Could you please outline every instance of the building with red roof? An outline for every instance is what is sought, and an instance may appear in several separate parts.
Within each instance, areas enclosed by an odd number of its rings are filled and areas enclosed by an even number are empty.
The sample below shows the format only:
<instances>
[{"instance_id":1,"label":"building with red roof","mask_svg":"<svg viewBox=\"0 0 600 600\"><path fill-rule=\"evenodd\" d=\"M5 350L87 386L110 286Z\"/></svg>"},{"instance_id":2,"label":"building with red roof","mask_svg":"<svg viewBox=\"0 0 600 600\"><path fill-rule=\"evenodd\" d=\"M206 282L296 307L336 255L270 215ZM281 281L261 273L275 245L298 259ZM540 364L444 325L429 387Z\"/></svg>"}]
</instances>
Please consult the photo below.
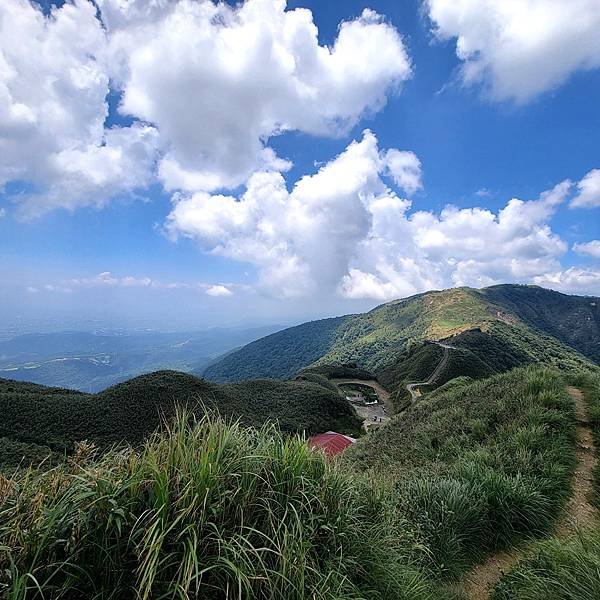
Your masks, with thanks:
<instances>
[{"instance_id":1,"label":"building with red roof","mask_svg":"<svg viewBox=\"0 0 600 600\"><path fill-rule=\"evenodd\" d=\"M310 437L308 443L310 448L322 448L327 456L330 457L334 456L340 453L356 441L356 439L346 435L331 431Z\"/></svg>"}]
</instances>

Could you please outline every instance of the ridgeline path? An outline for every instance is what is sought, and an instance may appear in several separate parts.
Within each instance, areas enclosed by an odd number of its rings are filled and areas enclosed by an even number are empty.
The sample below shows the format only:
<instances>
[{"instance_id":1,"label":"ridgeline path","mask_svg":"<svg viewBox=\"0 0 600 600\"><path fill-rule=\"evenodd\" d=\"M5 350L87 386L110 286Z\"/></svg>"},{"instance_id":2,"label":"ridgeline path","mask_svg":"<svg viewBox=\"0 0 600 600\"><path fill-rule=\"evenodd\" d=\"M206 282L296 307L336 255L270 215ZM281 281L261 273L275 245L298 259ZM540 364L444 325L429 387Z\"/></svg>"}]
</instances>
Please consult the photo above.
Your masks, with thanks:
<instances>
[{"instance_id":1,"label":"ridgeline path","mask_svg":"<svg viewBox=\"0 0 600 600\"><path fill-rule=\"evenodd\" d=\"M427 386L433 384L446 367L448 362L450 349L456 349L455 347L441 342L434 341L433 343L439 346L443 349L443 354L442 358L432 373L426 381L407 384L406 388L409 392L411 396L411 402L414 403L421 394L418 388L421 386Z\"/></svg>"},{"instance_id":2,"label":"ridgeline path","mask_svg":"<svg viewBox=\"0 0 600 600\"><path fill-rule=\"evenodd\" d=\"M576 457L577 462L572 479L572 494L556 524L555 534L562 539L574 533L576 529L598 523L600 516L597 509L588 501L593 491L593 471L597 460L592 432L589 426L587 408L583 394L578 388L568 387L568 392L574 402L577 425L576 433L577 439ZM468 600L487 600L491 597L494 587L501 577L520 559L526 555L529 545L519 548L501 552L491 556L488 560L472 569L465 577L460 587Z\"/></svg>"}]
</instances>

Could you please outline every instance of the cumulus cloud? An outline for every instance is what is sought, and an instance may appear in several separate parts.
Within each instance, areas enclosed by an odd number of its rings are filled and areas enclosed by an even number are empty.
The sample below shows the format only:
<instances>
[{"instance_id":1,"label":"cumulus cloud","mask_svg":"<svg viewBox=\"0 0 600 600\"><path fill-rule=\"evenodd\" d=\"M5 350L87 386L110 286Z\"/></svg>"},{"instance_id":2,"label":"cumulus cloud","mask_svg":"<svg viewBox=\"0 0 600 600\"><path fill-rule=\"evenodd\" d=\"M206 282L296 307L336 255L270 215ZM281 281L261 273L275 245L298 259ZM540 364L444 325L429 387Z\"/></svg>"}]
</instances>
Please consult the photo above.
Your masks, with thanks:
<instances>
[{"instance_id":1,"label":"cumulus cloud","mask_svg":"<svg viewBox=\"0 0 600 600\"><path fill-rule=\"evenodd\" d=\"M290 166L268 146L267 138L293 129L316 135L335 135L355 124L365 112L380 110L388 93L411 75L411 67L399 33L374 12L366 9L356 20L341 23L336 41L330 48L319 44L311 11L304 9L286 11L284 0L251 0L234 7L223 3L180 1L171 3L121 2L117 0L103 0L99 5L109 16L110 55L114 78L124 93L119 111L157 125L165 153L158 172L167 189L208 190L236 187L257 170L284 170Z\"/></svg>"},{"instance_id":2,"label":"cumulus cloud","mask_svg":"<svg viewBox=\"0 0 600 600\"><path fill-rule=\"evenodd\" d=\"M350 258L355 254L358 245L370 232L372 215L368 207L380 196L392 194L380 177L389 171L390 152L380 152L375 135L366 129L361 141L351 143L345 151L313 175L301 178L290 193L281 174L274 172L260 172L252 176L243 195L239 198L201 192L191 195L175 197L175 204L167 222L167 228L172 234L198 239L206 250L237 260L250 262L259 267L261 286L279 291L285 296L300 296L319 290L332 289L346 272ZM408 203L393 196L393 201L402 206Z\"/></svg>"},{"instance_id":3,"label":"cumulus cloud","mask_svg":"<svg viewBox=\"0 0 600 600\"><path fill-rule=\"evenodd\" d=\"M600 258L600 240L594 240L584 243L578 243L574 244L573 249L576 253L581 254L586 254L595 258Z\"/></svg>"},{"instance_id":4,"label":"cumulus cloud","mask_svg":"<svg viewBox=\"0 0 600 600\"><path fill-rule=\"evenodd\" d=\"M583 179L577 184L578 193L572 200L570 204L570 208L591 208L600 207L600 169L593 169L585 175Z\"/></svg>"},{"instance_id":5,"label":"cumulus cloud","mask_svg":"<svg viewBox=\"0 0 600 600\"><path fill-rule=\"evenodd\" d=\"M571 267L567 269L541 275L533 278L533 282L538 285L565 292L586 294L598 296L600 293L600 270L592 269L584 269L576 267Z\"/></svg>"},{"instance_id":6,"label":"cumulus cloud","mask_svg":"<svg viewBox=\"0 0 600 600\"><path fill-rule=\"evenodd\" d=\"M215 297L227 297L233 295L233 292L227 287L223 285L210 285L206 290L206 294Z\"/></svg>"},{"instance_id":7,"label":"cumulus cloud","mask_svg":"<svg viewBox=\"0 0 600 600\"><path fill-rule=\"evenodd\" d=\"M411 151L401 151L394 149L389 149L385 155L385 162L387 166L387 171L399 187L403 189L409 196L422 188L421 173L421 163L417 156Z\"/></svg>"},{"instance_id":8,"label":"cumulus cloud","mask_svg":"<svg viewBox=\"0 0 600 600\"><path fill-rule=\"evenodd\" d=\"M150 177L156 140L155 129L141 124L105 130L104 123L108 110L106 99L109 89L109 78L100 57L106 46L105 34L96 16L96 7L84 0L78 0L53 9L48 17L38 7L24 0L7 0L0 5L0 187L11 181L24 181L35 191L16 198L22 202L21 215L34 216L55 207L72 209L85 205L103 206L113 195L130 193L135 189L146 185Z\"/></svg>"},{"instance_id":9,"label":"cumulus cloud","mask_svg":"<svg viewBox=\"0 0 600 600\"><path fill-rule=\"evenodd\" d=\"M456 54L463 62L462 75L465 83L485 82L493 99L500 100L512 99L521 103L561 84L575 71L592 69L600 67L600 3L596 0L533 0L521 1L493 0L424 0L436 35L441 39L456 39Z\"/></svg>"},{"instance_id":10,"label":"cumulus cloud","mask_svg":"<svg viewBox=\"0 0 600 600\"><path fill-rule=\"evenodd\" d=\"M398 196L388 185L396 179L390 169L390 157L397 157L396 150L380 150L375 135L367 130L360 141L352 142L343 153L311 175L303 176L289 192L280 173L264 172L254 174L241 197L213 195L206 192L176 196L166 225L169 233L198 240L204 250L254 265L258 270L260 287L279 295L290 296L336 293L346 297L388 299L447 285L484 285L504 281L530 281L533 277L560 269L558 258L567 251L567 244L551 229L549 222L559 206L565 202L572 188L571 181L561 182L535 200L511 199L498 213L479 207L460 209L449 205L438 214L425 211L410 212L411 202Z\"/></svg>"},{"instance_id":11,"label":"cumulus cloud","mask_svg":"<svg viewBox=\"0 0 600 600\"><path fill-rule=\"evenodd\" d=\"M375 12L366 9L358 18L341 23L332 46L320 45L312 14L308 9L286 10L285 0L252 0L233 6L223 2L182 0L150 2L143 0L74 0L44 14L38 5L27 0L7 0L0 5L0 187L11 181L26 182L28 193L17 196L21 215L31 218L58 206L71 210L88 205L103 206L113 197L133 193L158 178L168 190L207 191L237 187L258 169L284 171L292 165L269 146L269 138L295 129L313 135L335 136L346 131L367 113L377 111L411 74L410 61L398 31ZM110 87L120 97L119 112L133 123L129 126L106 128ZM405 185L418 189L417 168L407 154L397 170Z\"/></svg>"}]
</instances>

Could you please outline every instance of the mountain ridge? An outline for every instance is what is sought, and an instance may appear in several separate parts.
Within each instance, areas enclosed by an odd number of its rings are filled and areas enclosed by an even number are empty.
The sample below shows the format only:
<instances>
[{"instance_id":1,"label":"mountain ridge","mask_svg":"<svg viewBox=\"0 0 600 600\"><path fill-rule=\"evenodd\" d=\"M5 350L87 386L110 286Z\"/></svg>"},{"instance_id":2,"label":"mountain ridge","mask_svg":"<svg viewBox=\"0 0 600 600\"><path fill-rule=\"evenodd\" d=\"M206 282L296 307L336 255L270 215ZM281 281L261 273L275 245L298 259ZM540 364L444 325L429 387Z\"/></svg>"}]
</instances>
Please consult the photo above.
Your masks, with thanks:
<instances>
[{"instance_id":1,"label":"mountain ridge","mask_svg":"<svg viewBox=\"0 0 600 600\"><path fill-rule=\"evenodd\" d=\"M356 362L359 366L375 372L389 366L397 355L404 351L411 342L448 339L476 329L501 340L517 354L524 353L529 357L521 363L541 361L581 364L600 362L600 299L590 296L572 296L534 286L504 284L480 289L462 287L431 291L382 304L367 312L311 322L286 329L250 343L209 366L203 373L207 378L216 381L234 381L256 377L290 378L306 367L319 364ZM553 357L546 357L544 345L534 343L535 350L520 348L519 337L525 337L532 341L543 337L552 348ZM301 346L305 352L295 352Z\"/></svg>"}]
</instances>

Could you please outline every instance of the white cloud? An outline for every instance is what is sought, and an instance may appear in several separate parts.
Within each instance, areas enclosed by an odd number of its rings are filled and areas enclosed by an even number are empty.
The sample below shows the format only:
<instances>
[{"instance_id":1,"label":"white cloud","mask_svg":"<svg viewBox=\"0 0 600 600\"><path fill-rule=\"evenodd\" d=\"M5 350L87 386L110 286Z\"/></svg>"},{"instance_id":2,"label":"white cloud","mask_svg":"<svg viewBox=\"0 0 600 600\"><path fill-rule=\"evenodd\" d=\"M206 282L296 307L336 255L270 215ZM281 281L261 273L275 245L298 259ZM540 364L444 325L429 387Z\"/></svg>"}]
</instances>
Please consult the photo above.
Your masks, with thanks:
<instances>
[{"instance_id":1,"label":"white cloud","mask_svg":"<svg viewBox=\"0 0 600 600\"><path fill-rule=\"evenodd\" d=\"M123 91L121 112L155 124L160 132L161 146L165 152L158 172L167 189L208 190L236 187L257 170L284 170L290 166L267 145L268 138L286 131L297 130L317 135L335 135L355 124L364 113L379 110L386 100L386 94L412 75L410 64L399 33L375 13L367 8L358 19L341 23L337 38L331 47L319 45L311 11L306 9L286 10L284 0L250 0L235 7L222 3L182 0L170 3L124 2L117 0L101 0L101 10L109 16L109 53L113 76Z\"/></svg>"},{"instance_id":2,"label":"white cloud","mask_svg":"<svg viewBox=\"0 0 600 600\"><path fill-rule=\"evenodd\" d=\"M42 288L44 291L57 293L68 294L72 293L73 290L69 287L61 285L52 284L48 283L43 285Z\"/></svg>"},{"instance_id":3,"label":"white cloud","mask_svg":"<svg viewBox=\"0 0 600 600\"><path fill-rule=\"evenodd\" d=\"M19 212L23 216L35 216L57 206L72 210L83 205L103 206L112 196L129 193L147 184L150 176L156 138L154 129L142 125L104 130L104 123L107 113L106 96L109 90L109 78L99 56L105 51L106 40L92 4L84 0L64 4L60 9L54 8L47 18L37 6L23 0L6 0L0 6L0 187L10 181L26 181L35 191L15 199L23 203Z\"/></svg>"},{"instance_id":4,"label":"white cloud","mask_svg":"<svg viewBox=\"0 0 600 600\"><path fill-rule=\"evenodd\" d=\"M359 244L369 233L371 217L369 205L377 196L391 193L379 177L388 170L388 153L379 152L376 137L367 129L361 142L354 142L337 158L324 166L315 175L302 177L289 193L281 174L272 172L257 173L249 180L246 191L239 199L229 196L214 196L202 191L190 196L177 196L166 227L173 234L198 239L207 250L237 260L250 262L259 267L262 287L280 291L285 296L301 296L317 290L334 289L340 279L347 271L349 261ZM407 202L394 198L401 207Z\"/></svg>"},{"instance_id":5,"label":"white cloud","mask_svg":"<svg viewBox=\"0 0 600 600\"><path fill-rule=\"evenodd\" d=\"M232 296L233 292L227 287L223 285L210 285L206 290L206 294L215 297L223 297Z\"/></svg>"},{"instance_id":6,"label":"white cloud","mask_svg":"<svg viewBox=\"0 0 600 600\"><path fill-rule=\"evenodd\" d=\"M584 269L576 267L571 267L567 269L533 277L533 283L559 291L574 293L587 294L596 296L600 295L600 270L590 269Z\"/></svg>"},{"instance_id":7,"label":"white cloud","mask_svg":"<svg viewBox=\"0 0 600 600\"><path fill-rule=\"evenodd\" d=\"M570 208L589 208L600 207L600 169L593 169L585 175L583 179L577 184L578 193L573 199L570 204Z\"/></svg>"},{"instance_id":8,"label":"white cloud","mask_svg":"<svg viewBox=\"0 0 600 600\"><path fill-rule=\"evenodd\" d=\"M211 296L232 296L235 289L241 291L250 291L249 286L237 283L217 284L203 282L163 281L146 276L135 276L129 275L121 276L113 275L109 270L90 277L71 278L56 282L41 284L36 287L27 287L27 291L34 293L42 290L48 292L61 292L70 293L78 290L94 288L124 288L156 290L188 290L205 293Z\"/></svg>"},{"instance_id":9,"label":"white cloud","mask_svg":"<svg viewBox=\"0 0 600 600\"><path fill-rule=\"evenodd\" d=\"M600 63L600 3L596 0L424 0L437 35L441 39L456 38L456 54L463 62L462 76L467 84L484 81L492 97L498 100L513 99L521 104L563 83L574 71L598 68Z\"/></svg>"},{"instance_id":10,"label":"white cloud","mask_svg":"<svg viewBox=\"0 0 600 600\"><path fill-rule=\"evenodd\" d=\"M0 218L2 218L6 216L6 210L4 208L0 208Z\"/></svg>"},{"instance_id":11,"label":"white cloud","mask_svg":"<svg viewBox=\"0 0 600 600\"><path fill-rule=\"evenodd\" d=\"M38 5L26 0L5 0L0 6L0 187L13 180L27 183L28 193L16 196L21 217L34 217L58 206L70 210L83 206L104 206L111 198L133 194L157 177L167 189L192 191L236 187L257 170L285 170L292 166L268 145L269 138L293 129L315 135L335 136L347 130L367 114L378 110L411 74L411 65L398 31L368 8L355 20L343 22L331 47L320 45L311 12L305 9L287 10L284 0L249 0L234 7L222 2L182 0L165 1L129 0L72 0L44 15ZM133 120L132 126L107 128L109 82L122 94L119 111ZM399 173L407 186L418 186L414 165L407 164Z\"/></svg>"},{"instance_id":12,"label":"white cloud","mask_svg":"<svg viewBox=\"0 0 600 600\"><path fill-rule=\"evenodd\" d=\"M578 243L574 244L573 249L576 253L581 254L586 254L596 258L600 258L600 240L594 240L584 243Z\"/></svg>"},{"instance_id":13,"label":"white cloud","mask_svg":"<svg viewBox=\"0 0 600 600\"><path fill-rule=\"evenodd\" d=\"M148 287L159 288L172 289L191 286L190 284L180 282L168 283L164 283L146 276L139 277L128 275L120 277L113 275L109 270L92 277L74 278L67 280L63 283L72 287L122 287L131 288L135 287L142 288Z\"/></svg>"},{"instance_id":14,"label":"white cloud","mask_svg":"<svg viewBox=\"0 0 600 600\"><path fill-rule=\"evenodd\" d=\"M555 211L567 198L572 188L571 181L564 181L531 202L512 198L498 213L479 207L460 209L449 205L438 214L424 211L410 212L411 203L397 196L386 184L384 177L391 177L387 158L396 151L379 149L376 137L366 130L361 141L351 143L345 151L313 175L302 177L289 193L280 174L269 172L254 174L240 198L204 193L176 196L166 226L173 236L181 235L198 240L204 250L254 265L258 271L260 287L280 296L323 296L336 292L346 297L387 299L451 285L484 285L505 281L529 282L534 277L560 269L559 257L567 251L567 244L551 230L549 223Z\"/></svg>"},{"instance_id":15,"label":"white cloud","mask_svg":"<svg viewBox=\"0 0 600 600\"><path fill-rule=\"evenodd\" d=\"M132 276L126 276L121 279L121 285L128 287L136 286L147 287L152 284L152 280L148 277L136 278Z\"/></svg>"},{"instance_id":16,"label":"white cloud","mask_svg":"<svg viewBox=\"0 0 600 600\"><path fill-rule=\"evenodd\" d=\"M385 155L385 162L387 166L387 173L391 176L398 186L404 190L409 196L423 187L421 179L421 163L417 156L412 152L408 151L399 151L395 149L389 149Z\"/></svg>"},{"instance_id":17,"label":"white cloud","mask_svg":"<svg viewBox=\"0 0 600 600\"><path fill-rule=\"evenodd\" d=\"M75 286L83 286L87 287L100 286L115 286L121 284L121 279L112 275L109 271L104 271L93 277L85 278L76 278L68 280L68 284ZM127 275L124 279L130 279Z\"/></svg>"}]
</instances>

